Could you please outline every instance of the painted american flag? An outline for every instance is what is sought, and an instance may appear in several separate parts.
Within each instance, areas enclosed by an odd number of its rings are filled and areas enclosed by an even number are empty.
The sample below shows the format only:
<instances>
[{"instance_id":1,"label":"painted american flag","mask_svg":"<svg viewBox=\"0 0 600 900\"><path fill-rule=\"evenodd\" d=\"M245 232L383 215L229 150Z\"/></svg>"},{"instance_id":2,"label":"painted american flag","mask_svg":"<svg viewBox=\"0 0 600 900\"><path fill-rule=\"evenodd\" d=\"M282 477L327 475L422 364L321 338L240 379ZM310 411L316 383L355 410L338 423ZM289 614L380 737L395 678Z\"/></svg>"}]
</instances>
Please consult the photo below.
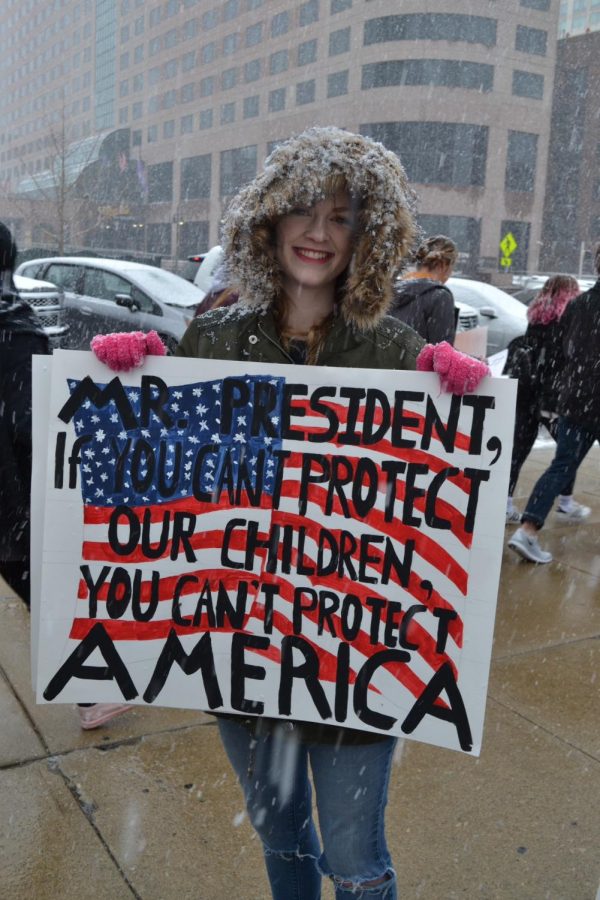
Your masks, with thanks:
<instances>
[{"instance_id":1,"label":"painted american flag","mask_svg":"<svg viewBox=\"0 0 600 900\"><path fill-rule=\"evenodd\" d=\"M194 615L199 586L208 582L215 591L220 581L233 591L240 578L279 582L282 601L274 612L275 633L290 634L292 583L281 574L265 572L266 552L257 553L251 573L215 565L227 521L241 510L261 523L263 539L274 524L308 529L303 552L315 562L318 531L325 522L326 486L310 485L306 515L298 514L299 482L303 446L281 437L281 405L285 380L266 376L246 376L249 389L258 380L268 380L278 390L279 402L270 419L279 436L250 436L251 401L235 410L232 429L226 436L220 432L223 379L169 388L168 411L178 419L177 427L168 430L155 413L138 435L152 447L165 446L163 472L172 495L167 499L158 491L156 477L141 491L134 485L131 470L133 453L125 454L125 464L117 479L118 462L131 438L112 403L98 410L88 399L74 420L75 431L94 437L82 452L81 486L84 503L84 540L81 557L90 565L131 566L149 573L157 567L157 558L148 559L139 547L125 555L117 555L107 542L107 528L113 508L123 504L133 509L141 527L145 516L152 518L149 533L154 550L159 550L161 576L159 609L149 622L134 621L131 603L121 618L110 618L102 601L97 606L95 621L102 619L112 639L143 641L164 639L173 626L170 601L177 578L184 573L197 577L180 599L181 617ZM468 585L468 558L472 535L463 531L467 484L457 475L449 484L448 499L441 502L440 510L454 522L452 548L443 547L424 529L384 520L384 489L372 511L364 519L354 518L354 534L384 534L399 545L398 555L407 540L415 540L415 560L408 588L392 587L404 607L413 602L432 608L454 608L457 596L466 596ZM450 639L446 654L436 654L436 623L421 617L412 620L408 637L421 648L409 664L390 666L380 674L382 691L394 690L396 681L417 698L431 676L431 668L445 661L454 662L462 643L462 620L460 615L449 624ZM198 526L191 540L196 558L191 566L182 545L177 559L170 559L172 540L164 540L166 513L184 509L198 516ZM369 448L342 447L345 456L356 459L367 453L377 464L391 457L423 463L436 473L446 464L442 456L418 450L396 450L385 440ZM326 628L319 631L316 610L307 612L302 634L320 652L323 679L335 679L335 641ZM342 596L350 592L361 598L390 599L390 587L381 589L354 581L346 574L310 578L307 584L330 588ZM244 465L255 480L257 458L262 453L264 475L261 508L251 508L246 491L232 504L228 485L237 483L239 468ZM361 631L352 644L353 672L358 668L361 658L385 647L369 641L371 617L366 606ZM193 461L199 449L208 443L219 448L206 455L200 485L212 498L210 503L194 500L192 492ZM79 587L79 612L72 626L71 637L80 639L89 630L88 589L83 578ZM279 508L274 510L270 502L277 465L276 451L286 449L292 453L285 461ZM333 534L349 527L338 498L326 523ZM305 400L304 432L324 430L323 417L312 416ZM250 607L246 627L252 630L252 619L262 620L264 609L257 590L254 603ZM205 612L198 625L190 627L174 625L179 634L199 633L211 628ZM140 389L128 388L127 395L138 418L140 411ZM335 440L319 447L319 452L330 457L341 452ZM142 597L149 601L151 582L142 573ZM142 462L137 471L138 483L146 477L151 466ZM399 504L403 499L405 485L399 477L396 489ZM345 422L345 406L334 403L340 421ZM367 569L371 579L378 578L376 562ZM108 584L99 591L99 601L106 600ZM463 435L458 442L466 452L469 439ZM414 506L423 512L425 501L422 497ZM275 646L268 653L277 662Z\"/></svg>"}]
</instances>

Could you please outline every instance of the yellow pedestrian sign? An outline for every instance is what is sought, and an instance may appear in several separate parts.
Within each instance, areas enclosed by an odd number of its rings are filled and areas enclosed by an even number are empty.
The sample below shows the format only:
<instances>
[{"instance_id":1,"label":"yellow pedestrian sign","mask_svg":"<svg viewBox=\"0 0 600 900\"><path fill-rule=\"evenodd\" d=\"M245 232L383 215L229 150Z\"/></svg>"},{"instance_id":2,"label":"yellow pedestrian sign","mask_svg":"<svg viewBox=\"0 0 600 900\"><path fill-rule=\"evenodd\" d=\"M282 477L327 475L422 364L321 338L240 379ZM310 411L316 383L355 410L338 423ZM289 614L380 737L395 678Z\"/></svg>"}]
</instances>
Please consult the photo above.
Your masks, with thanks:
<instances>
[{"instance_id":1,"label":"yellow pedestrian sign","mask_svg":"<svg viewBox=\"0 0 600 900\"><path fill-rule=\"evenodd\" d=\"M500 261L501 266L508 268L512 265L512 261L511 257L515 250L517 249L518 245L512 232L508 232L503 238L499 245L503 255Z\"/></svg>"}]
</instances>

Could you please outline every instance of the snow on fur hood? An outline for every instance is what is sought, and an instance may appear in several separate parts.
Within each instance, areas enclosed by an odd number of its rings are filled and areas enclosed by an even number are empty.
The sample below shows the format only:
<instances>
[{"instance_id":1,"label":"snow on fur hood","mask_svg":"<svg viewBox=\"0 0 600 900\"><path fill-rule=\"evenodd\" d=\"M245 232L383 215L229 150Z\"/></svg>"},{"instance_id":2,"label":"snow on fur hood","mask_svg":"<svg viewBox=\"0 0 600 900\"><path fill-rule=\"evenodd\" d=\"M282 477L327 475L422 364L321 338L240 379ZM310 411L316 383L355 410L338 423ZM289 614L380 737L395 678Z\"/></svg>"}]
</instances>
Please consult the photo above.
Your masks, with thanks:
<instances>
[{"instance_id":1,"label":"snow on fur hood","mask_svg":"<svg viewBox=\"0 0 600 900\"><path fill-rule=\"evenodd\" d=\"M238 291L245 304L268 307L280 291L280 272L272 247L273 228L278 219L298 206L310 206L325 198L324 179L330 176L342 176L352 197L358 201L360 210L355 250L346 282L339 299L341 314L348 324L361 330L372 328L386 315L392 302L394 278L401 262L412 246L415 230L413 215L414 195L408 184L405 172L396 155L372 139L333 127L314 127L279 145L266 160L264 170L233 199L223 220L223 240L228 285Z\"/></svg>"}]
</instances>

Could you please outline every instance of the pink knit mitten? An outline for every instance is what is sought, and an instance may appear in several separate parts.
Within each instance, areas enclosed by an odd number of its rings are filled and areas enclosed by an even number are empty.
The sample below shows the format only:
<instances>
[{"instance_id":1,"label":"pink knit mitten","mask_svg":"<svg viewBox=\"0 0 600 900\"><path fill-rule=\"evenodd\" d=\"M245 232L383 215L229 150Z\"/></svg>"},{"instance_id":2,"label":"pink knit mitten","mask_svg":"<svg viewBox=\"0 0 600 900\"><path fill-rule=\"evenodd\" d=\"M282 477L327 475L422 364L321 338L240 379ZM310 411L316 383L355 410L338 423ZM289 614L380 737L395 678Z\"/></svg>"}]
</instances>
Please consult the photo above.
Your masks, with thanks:
<instances>
[{"instance_id":1,"label":"pink knit mitten","mask_svg":"<svg viewBox=\"0 0 600 900\"><path fill-rule=\"evenodd\" d=\"M490 375L491 371L486 363L455 350L447 341L435 345L427 344L418 355L416 366L418 371L433 371L439 374L443 389L448 392L461 395L476 390L480 382L485 376Z\"/></svg>"},{"instance_id":2,"label":"pink knit mitten","mask_svg":"<svg viewBox=\"0 0 600 900\"><path fill-rule=\"evenodd\" d=\"M142 365L147 355L165 356L166 348L155 330L146 334L138 331L136 332L122 332L96 336L92 339L90 346L96 357L114 371L128 371Z\"/></svg>"}]
</instances>

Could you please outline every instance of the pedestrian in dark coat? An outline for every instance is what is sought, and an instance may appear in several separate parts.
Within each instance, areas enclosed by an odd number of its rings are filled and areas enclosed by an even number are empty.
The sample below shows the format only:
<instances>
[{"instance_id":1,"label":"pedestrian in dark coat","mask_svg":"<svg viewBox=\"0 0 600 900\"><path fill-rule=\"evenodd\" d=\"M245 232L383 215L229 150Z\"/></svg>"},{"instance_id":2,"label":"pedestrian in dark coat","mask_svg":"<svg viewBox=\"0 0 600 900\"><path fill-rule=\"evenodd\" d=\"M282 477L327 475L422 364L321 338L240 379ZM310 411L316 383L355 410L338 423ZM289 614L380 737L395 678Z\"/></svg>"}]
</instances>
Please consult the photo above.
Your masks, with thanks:
<instances>
[{"instance_id":1,"label":"pedestrian in dark coat","mask_svg":"<svg viewBox=\"0 0 600 900\"><path fill-rule=\"evenodd\" d=\"M505 373L518 378L518 390L513 447L506 518L508 524L520 522L521 517L512 500L521 469L535 442L540 424L544 425L555 440L558 426L558 407L560 383L565 361L562 345L563 331L562 317L570 301L580 294L578 281L572 276L558 274L549 278L536 298L528 308L527 315L529 323L525 335L515 338L509 346ZM566 521L579 521L589 515L591 509L575 501L573 495L573 481L563 487L556 513Z\"/></svg>"},{"instance_id":2,"label":"pedestrian in dark coat","mask_svg":"<svg viewBox=\"0 0 600 900\"><path fill-rule=\"evenodd\" d=\"M0 222L0 272L1 286L0 309L0 447L2 474L0 481L0 574L15 592L29 605L30 599L30 492L32 447L31 396L31 358L33 354L46 354L50 352L47 338L32 308L19 297L14 284L13 275L17 252L16 244L8 228Z\"/></svg>"},{"instance_id":3,"label":"pedestrian in dark coat","mask_svg":"<svg viewBox=\"0 0 600 900\"><path fill-rule=\"evenodd\" d=\"M456 316L453 295L445 283L452 273L457 257L457 247L447 236L439 235L427 239L419 246L414 257L415 269L406 275L395 287L394 305L390 313L410 326L428 342L435 343L446 341L453 344L456 328Z\"/></svg>"},{"instance_id":4,"label":"pedestrian in dark coat","mask_svg":"<svg viewBox=\"0 0 600 900\"><path fill-rule=\"evenodd\" d=\"M579 466L595 442L600 440L600 277L591 289L570 302L561 319L562 331L562 344L565 360L558 405L557 447L555 456L550 466L538 480L532 491L522 518L523 523L510 540L509 547L530 562L547 563L552 562L552 554L540 547L537 534L542 527L555 499L567 484L574 479ZM595 250L595 271L600 275L600 243Z\"/></svg>"}]
</instances>

